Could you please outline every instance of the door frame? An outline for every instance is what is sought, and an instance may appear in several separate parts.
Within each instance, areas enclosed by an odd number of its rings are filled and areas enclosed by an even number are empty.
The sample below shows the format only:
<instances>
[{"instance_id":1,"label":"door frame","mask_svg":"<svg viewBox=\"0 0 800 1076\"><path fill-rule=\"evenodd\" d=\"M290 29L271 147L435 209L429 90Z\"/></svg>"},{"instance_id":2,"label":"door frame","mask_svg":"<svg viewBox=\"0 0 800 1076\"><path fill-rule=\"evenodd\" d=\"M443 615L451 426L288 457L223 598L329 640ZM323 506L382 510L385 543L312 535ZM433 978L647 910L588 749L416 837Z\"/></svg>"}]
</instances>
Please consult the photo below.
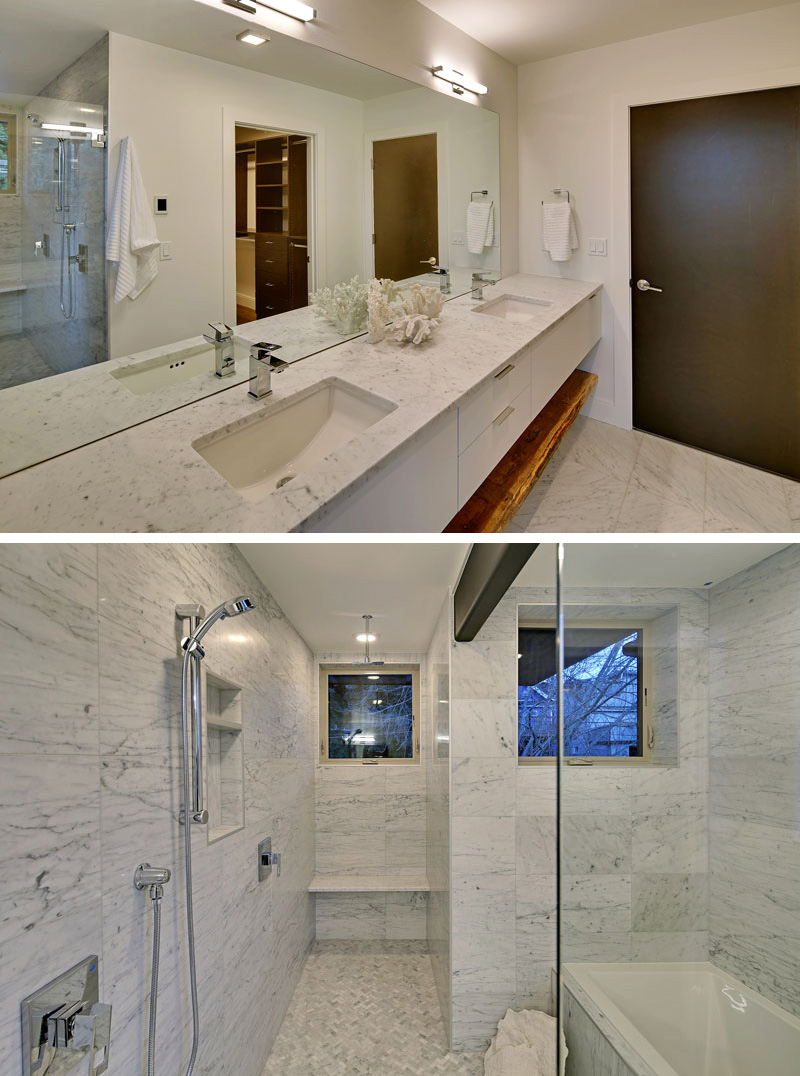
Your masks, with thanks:
<instances>
[{"instance_id":1,"label":"door frame","mask_svg":"<svg viewBox=\"0 0 800 1076\"><path fill-rule=\"evenodd\" d=\"M743 73L694 82L671 83L652 89L636 91L630 90L612 96L612 195L609 299L615 315L613 323L613 390L610 400L598 400L591 416L627 429L632 429L633 394L632 293L629 284L632 272L630 167L631 163L630 112L633 107L800 85L800 66L750 73Z\"/></svg>"},{"instance_id":2,"label":"door frame","mask_svg":"<svg viewBox=\"0 0 800 1076\"><path fill-rule=\"evenodd\" d=\"M236 241L235 196L236 190L235 127L240 125L305 137L308 141L308 242L310 249L309 292L318 290L319 266L326 264L325 229L319 227L319 219L326 194L324 169L318 168L318 162L325 159L325 127L313 132L297 129L293 122L282 122L281 107L269 108L270 122L264 122L264 108L259 108L259 115L245 114L242 108L223 107L223 154L222 211L223 233L222 249L223 319L227 324L236 325Z\"/></svg>"},{"instance_id":3,"label":"door frame","mask_svg":"<svg viewBox=\"0 0 800 1076\"><path fill-rule=\"evenodd\" d=\"M374 223L373 172L372 163L375 142L435 133L437 140L438 233L439 263L447 265L450 250L449 233L449 157L448 132L444 125L418 122L399 127L376 129L365 134L364 179L365 204L364 251L364 263L369 280L375 277L375 253L372 238Z\"/></svg>"}]
</instances>

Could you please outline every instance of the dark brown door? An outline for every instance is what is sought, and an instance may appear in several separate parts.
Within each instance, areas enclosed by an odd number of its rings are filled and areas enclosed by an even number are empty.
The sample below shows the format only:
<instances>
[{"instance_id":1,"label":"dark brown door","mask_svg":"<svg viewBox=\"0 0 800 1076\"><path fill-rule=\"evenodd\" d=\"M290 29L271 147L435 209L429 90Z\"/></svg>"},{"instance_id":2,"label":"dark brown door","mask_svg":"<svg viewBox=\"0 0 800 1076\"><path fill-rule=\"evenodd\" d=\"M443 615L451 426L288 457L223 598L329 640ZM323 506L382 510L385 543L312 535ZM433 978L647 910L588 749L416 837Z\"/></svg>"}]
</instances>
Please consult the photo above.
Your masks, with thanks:
<instances>
[{"instance_id":1,"label":"dark brown door","mask_svg":"<svg viewBox=\"0 0 800 1076\"><path fill-rule=\"evenodd\" d=\"M374 229L375 271L376 277L400 280L425 272L421 262L433 257L438 263L438 192L437 137L434 133L410 137L378 141L373 144Z\"/></svg>"},{"instance_id":2,"label":"dark brown door","mask_svg":"<svg viewBox=\"0 0 800 1076\"><path fill-rule=\"evenodd\" d=\"M633 325L633 419L637 428L800 480L800 88L794 87L633 108L631 114ZM640 279L663 291L640 291L636 284Z\"/></svg>"}]
</instances>

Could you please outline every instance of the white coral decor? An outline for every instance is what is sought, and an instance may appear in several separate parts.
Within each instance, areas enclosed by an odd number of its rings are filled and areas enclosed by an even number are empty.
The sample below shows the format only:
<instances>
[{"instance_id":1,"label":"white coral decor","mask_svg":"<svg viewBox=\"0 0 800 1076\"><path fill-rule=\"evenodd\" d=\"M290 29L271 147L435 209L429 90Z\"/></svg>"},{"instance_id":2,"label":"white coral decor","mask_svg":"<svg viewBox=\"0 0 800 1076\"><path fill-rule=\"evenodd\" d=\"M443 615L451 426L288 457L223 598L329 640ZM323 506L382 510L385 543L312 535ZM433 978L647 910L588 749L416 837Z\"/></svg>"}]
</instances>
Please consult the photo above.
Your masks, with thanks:
<instances>
[{"instance_id":1,"label":"white coral decor","mask_svg":"<svg viewBox=\"0 0 800 1076\"><path fill-rule=\"evenodd\" d=\"M393 291L395 286L393 281L374 279L370 281L368 289L368 342L374 344L379 343L385 339L387 324L393 319L393 312L389 302L394 298Z\"/></svg>"},{"instance_id":2,"label":"white coral decor","mask_svg":"<svg viewBox=\"0 0 800 1076\"><path fill-rule=\"evenodd\" d=\"M367 304L368 288L356 275L349 282L336 284L333 289L326 287L314 293L310 297L315 313L329 321L341 335L349 335L363 331L367 322Z\"/></svg>"},{"instance_id":3,"label":"white coral decor","mask_svg":"<svg viewBox=\"0 0 800 1076\"><path fill-rule=\"evenodd\" d=\"M401 304L402 312L395 321L393 327L395 340L402 343L409 342L418 345L428 339L439 325L444 302L444 298L440 290L415 284L409 289L407 297L403 299Z\"/></svg>"}]
</instances>

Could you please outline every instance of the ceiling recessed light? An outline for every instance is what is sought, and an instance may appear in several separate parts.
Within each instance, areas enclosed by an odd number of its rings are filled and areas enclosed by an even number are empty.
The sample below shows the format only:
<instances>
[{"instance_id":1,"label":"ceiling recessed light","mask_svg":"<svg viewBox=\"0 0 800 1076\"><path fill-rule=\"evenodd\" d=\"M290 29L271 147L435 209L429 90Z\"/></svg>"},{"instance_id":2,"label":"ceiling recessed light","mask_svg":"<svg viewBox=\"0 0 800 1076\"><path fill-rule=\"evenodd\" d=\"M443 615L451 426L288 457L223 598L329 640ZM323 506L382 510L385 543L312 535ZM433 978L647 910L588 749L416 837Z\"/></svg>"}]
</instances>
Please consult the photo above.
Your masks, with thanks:
<instances>
[{"instance_id":1,"label":"ceiling recessed light","mask_svg":"<svg viewBox=\"0 0 800 1076\"><path fill-rule=\"evenodd\" d=\"M355 636L357 642L363 643L368 642L372 642L376 641L377 637L375 634L367 633L360 633Z\"/></svg>"},{"instance_id":2,"label":"ceiling recessed light","mask_svg":"<svg viewBox=\"0 0 800 1076\"><path fill-rule=\"evenodd\" d=\"M484 85L466 75L458 70L448 66L442 65L432 68L433 75L447 82L449 82L455 91L462 90L466 90L477 95L484 95L488 93L488 88Z\"/></svg>"},{"instance_id":3,"label":"ceiling recessed light","mask_svg":"<svg viewBox=\"0 0 800 1076\"><path fill-rule=\"evenodd\" d=\"M248 29L236 35L237 40L250 45L259 45L269 41L269 37L265 34L255 29Z\"/></svg>"},{"instance_id":4,"label":"ceiling recessed light","mask_svg":"<svg viewBox=\"0 0 800 1076\"><path fill-rule=\"evenodd\" d=\"M377 680L379 679L379 675L375 674L369 674L367 678L371 680Z\"/></svg>"}]
</instances>

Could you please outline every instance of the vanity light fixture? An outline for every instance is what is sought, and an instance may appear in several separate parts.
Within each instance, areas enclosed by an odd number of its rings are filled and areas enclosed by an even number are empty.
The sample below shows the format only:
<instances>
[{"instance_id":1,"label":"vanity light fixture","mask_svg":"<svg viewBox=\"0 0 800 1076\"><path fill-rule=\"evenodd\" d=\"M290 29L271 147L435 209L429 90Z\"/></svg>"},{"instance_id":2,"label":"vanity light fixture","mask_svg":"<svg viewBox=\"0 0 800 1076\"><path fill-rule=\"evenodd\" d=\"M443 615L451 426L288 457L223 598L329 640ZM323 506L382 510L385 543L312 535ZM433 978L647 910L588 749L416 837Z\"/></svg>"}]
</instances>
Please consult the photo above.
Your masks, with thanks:
<instances>
[{"instance_id":1,"label":"vanity light fixture","mask_svg":"<svg viewBox=\"0 0 800 1076\"><path fill-rule=\"evenodd\" d=\"M454 92L460 94L465 90L478 95L484 95L488 93L488 87L468 77L462 72L448 66L441 65L432 68L433 75L451 84Z\"/></svg>"},{"instance_id":2,"label":"vanity light fixture","mask_svg":"<svg viewBox=\"0 0 800 1076\"><path fill-rule=\"evenodd\" d=\"M237 40L250 45L259 45L269 41L270 39L266 34L254 29L248 29L236 35Z\"/></svg>"},{"instance_id":3,"label":"vanity light fixture","mask_svg":"<svg viewBox=\"0 0 800 1076\"><path fill-rule=\"evenodd\" d=\"M277 12L303 22L309 22L315 19L317 14L315 8L298 0L198 0L196 1L218 9L230 8L239 12L244 12L251 16L258 16L261 10Z\"/></svg>"},{"instance_id":4,"label":"vanity light fixture","mask_svg":"<svg viewBox=\"0 0 800 1076\"><path fill-rule=\"evenodd\" d=\"M78 124L60 123L52 123L42 122L40 125L41 129L61 131L83 134L90 134L96 138L100 139L105 137L105 129L85 126Z\"/></svg>"}]
</instances>

